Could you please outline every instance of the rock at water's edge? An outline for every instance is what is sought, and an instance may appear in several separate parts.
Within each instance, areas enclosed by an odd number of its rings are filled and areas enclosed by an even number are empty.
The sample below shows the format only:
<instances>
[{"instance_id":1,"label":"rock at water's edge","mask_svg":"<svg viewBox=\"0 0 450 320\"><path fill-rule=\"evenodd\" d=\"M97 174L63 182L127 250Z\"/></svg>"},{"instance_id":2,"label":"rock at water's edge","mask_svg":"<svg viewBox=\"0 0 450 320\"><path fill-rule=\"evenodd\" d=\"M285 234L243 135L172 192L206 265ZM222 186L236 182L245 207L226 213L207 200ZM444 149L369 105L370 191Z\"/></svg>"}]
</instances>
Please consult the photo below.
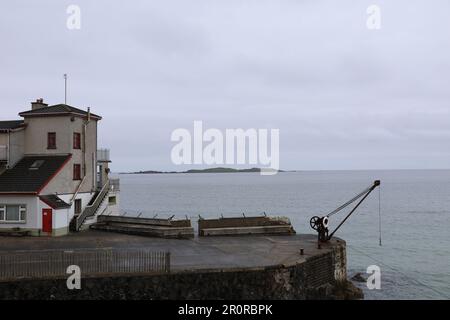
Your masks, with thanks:
<instances>
[{"instance_id":1,"label":"rock at water's edge","mask_svg":"<svg viewBox=\"0 0 450 320\"><path fill-rule=\"evenodd\" d=\"M362 275L361 273L357 273L350 279L354 281L363 283L367 281Z\"/></svg>"}]
</instances>

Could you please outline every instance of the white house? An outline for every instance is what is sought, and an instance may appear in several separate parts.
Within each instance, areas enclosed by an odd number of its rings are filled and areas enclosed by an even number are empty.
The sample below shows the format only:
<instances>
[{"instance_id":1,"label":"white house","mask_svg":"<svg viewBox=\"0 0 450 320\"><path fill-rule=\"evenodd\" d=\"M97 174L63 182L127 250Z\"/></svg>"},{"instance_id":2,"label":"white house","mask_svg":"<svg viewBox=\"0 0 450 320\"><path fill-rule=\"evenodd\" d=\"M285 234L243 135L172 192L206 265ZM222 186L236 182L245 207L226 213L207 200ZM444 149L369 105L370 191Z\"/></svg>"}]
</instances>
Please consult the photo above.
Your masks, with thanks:
<instances>
[{"instance_id":1,"label":"white house","mask_svg":"<svg viewBox=\"0 0 450 320\"><path fill-rule=\"evenodd\" d=\"M90 224L96 222L96 217L101 214L119 214L119 179L109 179L109 150L97 150L97 123L103 118L92 113L64 104L48 106L41 98L32 103L32 109L19 114L24 120L0 121L0 232L26 232L32 235L58 236L81 230Z\"/></svg>"}]
</instances>

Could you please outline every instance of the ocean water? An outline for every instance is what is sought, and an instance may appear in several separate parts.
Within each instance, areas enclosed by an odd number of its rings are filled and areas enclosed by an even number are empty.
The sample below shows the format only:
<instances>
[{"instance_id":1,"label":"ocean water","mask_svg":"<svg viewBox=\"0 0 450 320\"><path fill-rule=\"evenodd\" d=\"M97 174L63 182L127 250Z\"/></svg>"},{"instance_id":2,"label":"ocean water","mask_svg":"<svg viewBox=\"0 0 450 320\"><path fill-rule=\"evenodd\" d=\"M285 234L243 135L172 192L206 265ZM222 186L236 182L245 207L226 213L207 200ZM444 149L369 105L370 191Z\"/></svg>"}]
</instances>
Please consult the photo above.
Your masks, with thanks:
<instances>
[{"instance_id":1,"label":"ocean water","mask_svg":"<svg viewBox=\"0 0 450 320\"><path fill-rule=\"evenodd\" d=\"M364 282L356 284L364 290L366 299L437 299L450 298L450 170L393 170L389 171L313 171L280 173L273 176L262 176L257 173L248 173L121 175L121 205L126 214L132 216L142 211L142 216L163 216L192 217L195 226L199 215L206 217L249 215L259 215L265 212L269 215L288 216L298 233L314 233L309 224L309 219L315 215L325 215L379 179L382 183L381 188L373 192L335 235L347 240L348 273L350 277L358 272L367 277L367 266L376 265L381 268L381 289L369 290ZM330 231L344 218L347 210L330 218ZM379 203L381 208L381 230L382 246L379 246Z\"/></svg>"}]
</instances>

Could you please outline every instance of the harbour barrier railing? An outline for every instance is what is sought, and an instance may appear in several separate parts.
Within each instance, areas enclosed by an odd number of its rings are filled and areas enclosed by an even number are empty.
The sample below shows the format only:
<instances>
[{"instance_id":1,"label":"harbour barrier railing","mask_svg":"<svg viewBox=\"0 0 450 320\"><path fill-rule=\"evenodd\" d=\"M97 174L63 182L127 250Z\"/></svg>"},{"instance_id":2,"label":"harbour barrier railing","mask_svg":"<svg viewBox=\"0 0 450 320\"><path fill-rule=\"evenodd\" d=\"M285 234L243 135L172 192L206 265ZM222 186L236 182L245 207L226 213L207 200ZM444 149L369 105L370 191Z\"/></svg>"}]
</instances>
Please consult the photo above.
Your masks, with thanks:
<instances>
[{"instance_id":1,"label":"harbour barrier railing","mask_svg":"<svg viewBox=\"0 0 450 320\"><path fill-rule=\"evenodd\" d=\"M78 266L82 277L97 276L106 275L111 276L129 274L164 274L170 272L170 252L159 252L143 250L89 249L77 250L59 250L27 251L0 253L0 281L23 279L56 278L66 278L72 273L67 273L70 266Z\"/></svg>"}]
</instances>

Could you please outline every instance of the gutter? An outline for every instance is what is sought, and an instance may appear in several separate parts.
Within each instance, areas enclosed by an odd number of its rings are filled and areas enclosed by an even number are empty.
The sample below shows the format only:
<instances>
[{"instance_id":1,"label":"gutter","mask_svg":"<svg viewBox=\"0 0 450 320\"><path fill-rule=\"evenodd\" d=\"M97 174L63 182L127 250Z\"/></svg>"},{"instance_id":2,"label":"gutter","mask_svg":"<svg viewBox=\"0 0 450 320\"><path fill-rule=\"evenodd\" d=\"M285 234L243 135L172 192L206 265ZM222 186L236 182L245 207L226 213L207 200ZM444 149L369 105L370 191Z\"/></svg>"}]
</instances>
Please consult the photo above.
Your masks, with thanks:
<instances>
[{"instance_id":1,"label":"gutter","mask_svg":"<svg viewBox=\"0 0 450 320\"><path fill-rule=\"evenodd\" d=\"M9 192L0 192L0 196L5 195L23 195L32 196L36 196L39 194L36 192L20 192L13 191Z\"/></svg>"},{"instance_id":2,"label":"gutter","mask_svg":"<svg viewBox=\"0 0 450 320\"><path fill-rule=\"evenodd\" d=\"M0 133L4 133L17 132L25 129L26 128L26 124L24 124L20 126L15 128L5 129L0 129Z\"/></svg>"},{"instance_id":3,"label":"gutter","mask_svg":"<svg viewBox=\"0 0 450 320\"><path fill-rule=\"evenodd\" d=\"M37 117L56 116L54 117L61 116L66 116L70 115L77 116L82 118L86 118L87 117L86 115L72 112L62 112L60 113L49 113L29 114L18 114L21 116L25 118L26 117ZM91 114L91 117L95 119L96 120L102 120L102 117L97 115Z\"/></svg>"}]
</instances>

